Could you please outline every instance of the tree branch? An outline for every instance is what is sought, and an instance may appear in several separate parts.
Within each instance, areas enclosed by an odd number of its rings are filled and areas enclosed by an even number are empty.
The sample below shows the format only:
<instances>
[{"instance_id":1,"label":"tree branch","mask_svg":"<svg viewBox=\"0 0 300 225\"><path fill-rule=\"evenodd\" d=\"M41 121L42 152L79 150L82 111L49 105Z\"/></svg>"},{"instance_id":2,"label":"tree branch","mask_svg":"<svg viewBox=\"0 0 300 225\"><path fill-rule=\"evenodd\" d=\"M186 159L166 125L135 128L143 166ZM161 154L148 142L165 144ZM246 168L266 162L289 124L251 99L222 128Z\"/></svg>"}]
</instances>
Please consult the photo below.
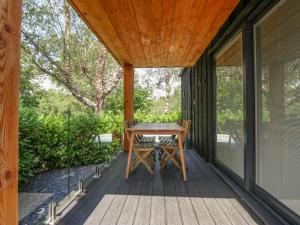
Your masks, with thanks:
<instances>
[{"instance_id":1,"label":"tree branch","mask_svg":"<svg viewBox=\"0 0 300 225\"><path fill-rule=\"evenodd\" d=\"M66 70L65 72L62 67L46 53L47 52L43 50L39 45L40 44L38 44L31 39L33 38L30 38L30 35L22 30L22 33L24 36L36 49L37 50L42 53L45 58L59 70L62 72L60 73L66 74Z\"/></svg>"},{"instance_id":2,"label":"tree branch","mask_svg":"<svg viewBox=\"0 0 300 225\"><path fill-rule=\"evenodd\" d=\"M74 97L79 101L88 107L92 109L95 109L96 105L93 101L83 95L79 90L75 88L70 84L69 84L62 79L54 73L48 70L39 64L34 57L31 57L32 61L37 67L40 71L50 76L58 82L67 88ZM22 47L25 51L31 55L32 55L28 50L22 46Z\"/></svg>"},{"instance_id":3,"label":"tree branch","mask_svg":"<svg viewBox=\"0 0 300 225\"><path fill-rule=\"evenodd\" d=\"M104 89L103 97L104 95L104 99L114 90L119 83L120 80L122 76L122 70L119 70L111 81L110 80L111 86L107 87L105 91Z\"/></svg>"}]
</instances>

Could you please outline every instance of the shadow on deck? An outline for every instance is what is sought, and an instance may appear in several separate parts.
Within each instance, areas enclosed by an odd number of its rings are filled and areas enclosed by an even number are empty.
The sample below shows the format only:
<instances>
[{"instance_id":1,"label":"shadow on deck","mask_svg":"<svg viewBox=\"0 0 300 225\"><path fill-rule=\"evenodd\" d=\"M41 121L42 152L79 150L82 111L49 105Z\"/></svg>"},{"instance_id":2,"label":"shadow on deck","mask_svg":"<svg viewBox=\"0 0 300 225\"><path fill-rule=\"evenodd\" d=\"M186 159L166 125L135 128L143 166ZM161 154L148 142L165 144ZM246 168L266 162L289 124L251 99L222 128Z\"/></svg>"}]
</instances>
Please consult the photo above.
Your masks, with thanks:
<instances>
[{"instance_id":1,"label":"shadow on deck","mask_svg":"<svg viewBox=\"0 0 300 225\"><path fill-rule=\"evenodd\" d=\"M169 165L166 171L160 171L157 163L154 176L152 176L141 166L129 177L128 182L124 180L125 167L127 154L121 154L120 158L116 161L108 171L94 184L87 188L87 194L79 199L73 207L67 211L59 224L69 225L88 224L94 225L99 224L120 224L125 225L138 224L142 225L151 224L155 225L164 224L176 225L177 224L189 224L193 225L202 224L236 224L240 225L245 224L264 224L240 199L236 193L192 150L185 150L186 157L188 182L183 182L179 170L172 165Z\"/></svg>"}]
</instances>

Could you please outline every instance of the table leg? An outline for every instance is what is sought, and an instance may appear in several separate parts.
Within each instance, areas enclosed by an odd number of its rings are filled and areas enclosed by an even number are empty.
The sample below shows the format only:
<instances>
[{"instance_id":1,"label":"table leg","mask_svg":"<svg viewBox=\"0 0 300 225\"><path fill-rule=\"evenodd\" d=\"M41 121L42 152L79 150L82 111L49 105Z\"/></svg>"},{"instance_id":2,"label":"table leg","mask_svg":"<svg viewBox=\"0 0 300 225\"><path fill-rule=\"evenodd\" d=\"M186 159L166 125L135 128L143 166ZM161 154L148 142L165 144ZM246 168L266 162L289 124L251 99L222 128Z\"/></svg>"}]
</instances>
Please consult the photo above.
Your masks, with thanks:
<instances>
[{"instance_id":1,"label":"table leg","mask_svg":"<svg viewBox=\"0 0 300 225\"><path fill-rule=\"evenodd\" d=\"M184 156L184 152L182 140L182 136L181 132L178 136L178 140L180 153L181 165L182 173L184 181L187 181L186 170L185 160Z\"/></svg>"},{"instance_id":2,"label":"table leg","mask_svg":"<svg viewBox=\"0 0 300 225\"><path fill-rule=\"evenodd\" d=\"M134 137L134 133L131 133L130 138L130 142L128 155L127 164L125 178L127 180L129 175L131 166L131 162L133 147Z\"/></svg>"}]
</instances>

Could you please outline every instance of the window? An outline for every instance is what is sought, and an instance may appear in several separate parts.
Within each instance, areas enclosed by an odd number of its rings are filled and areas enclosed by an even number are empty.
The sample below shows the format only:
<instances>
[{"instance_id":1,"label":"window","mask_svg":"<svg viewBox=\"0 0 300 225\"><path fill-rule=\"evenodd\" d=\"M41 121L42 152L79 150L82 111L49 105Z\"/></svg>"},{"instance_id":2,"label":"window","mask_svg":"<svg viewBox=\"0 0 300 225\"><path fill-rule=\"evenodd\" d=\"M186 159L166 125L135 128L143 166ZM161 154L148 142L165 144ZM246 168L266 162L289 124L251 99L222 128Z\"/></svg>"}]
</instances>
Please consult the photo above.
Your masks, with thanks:
<instances>
[{"instance_id":1,"label":"window","mask_svg":"<svg viewBox=\"0 0 300 225\"><path fill-rule=\"evenodd\" d=\"M256 150L256 184L300 215L300 22L300 4L299 0L287 0L281 2L254 26L256 77L256 129L257 137Z\"/></svg>"},{"instance_id":2,"label":"window","mask_svg":"<svg viewBox=\"0 0 300 225\"><path fill-rule=\"evenodd\" d=\"M216 160L220 162L233 171L242 178L244 177L244 133L243 120L244 116L243 111L243 72L242 49L242 35L240 32L224 49L219 52L215 58L216 62L216 114L217 118L216 125L217 136L216 151Z\"/></svg>"}]
</instances>

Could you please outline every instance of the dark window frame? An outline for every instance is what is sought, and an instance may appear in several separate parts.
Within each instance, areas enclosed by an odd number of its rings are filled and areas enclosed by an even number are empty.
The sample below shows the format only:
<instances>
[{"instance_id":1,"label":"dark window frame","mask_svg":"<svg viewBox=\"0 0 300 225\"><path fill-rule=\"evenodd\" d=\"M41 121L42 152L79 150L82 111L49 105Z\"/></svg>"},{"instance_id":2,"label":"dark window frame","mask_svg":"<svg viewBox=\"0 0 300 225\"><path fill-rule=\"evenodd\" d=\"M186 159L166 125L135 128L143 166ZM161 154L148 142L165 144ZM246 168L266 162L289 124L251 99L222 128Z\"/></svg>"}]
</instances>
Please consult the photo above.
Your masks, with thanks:
<instances>
[{"instance_id":1,"label":"dark window frame","mask_svg":"<svg viewBox=\"0 0 300 225\"><path fill-rule=\"evenodd\" d=\"M256 166L256 142L255 138L256 132L256 107L255 103L256 99L255 81L254 48L254 24L269 12L280 0L267 0L263 1L255 0L250 1L242 1L238 7L241 11L237 10L228 20L215 39L206 50L206 67L207 74L205 83L207 90L207 104L198 107L206 107L207 113L208 157L208 162L215 164L218 167L243 189L264 206L270 210L276 217L283 218L291 224L300 224L299 216L290 209L260 187L255 184L256 176L255 172ZM231 40L236 33L242 29L243 39L243 45L244 79L244 105L245 126L244 157L244 180L229 169L215 161L216 133L216 83L214 54ZM188 90L187 104L189 108L188 113L191 119L193 116L193 102L195 98L192 87L193 80L191 68L186 69L187 76L186 83ZM194 132L188 140L194 141Z\"/></svg>"},{"instance_id":2,"label":"dark window frame","mask_svg":"<svg viewBox=\"0 0 300 225\"><path fill-rule=\"evenodd\" d=\"M300 224L300 217L294 212L256 184L256 142L255 138L256 134L256 107L255 103L256 99L255 74L254 47L254 25L281 1L279 0L267 0L259 3L252 12L244 16L240 23L236 24L232 27L230 27L231 33L225 33L209 51L207 55L208 65L208 70L212 80L209 87L212 91L211 98L212 102L207 104L208 110L212 111L212 117L209 121L212 123L211 134L213 140L211 145L209 161L211 162L220 168L240 186L256 199L267 206L269 206L280 216L284 217L289 222L293 224ZM227 167L218 161L216 159L216 69L215 54L230 42L239 32L242 32L243 42L244 83L243 91L244 119L244 133L245 137L244 144L244 180Z\"/></svg>"},{"instance_id":3,"label":"dark window frame","mask_svg":"<svg viewBox=\"0 0 300 225\"><path fill-rule=\"evenodd\" d=\"M211 66L212 64L211 72L212 70L213 90L213 141L213 149L212 147L213 154L212 159L212 163L216 165L224 171L230 177L237 183L242 187L244 188L246 184L245 177L245 162L244 165L244 178L243 178L238 175L219 160L216 159L216 152L217 136L216 129L217 125L216 120L217 116L216 107L216 91L217 89L216 84L217 86L216 79L217 81L216 72L216 62L215 58L217 54L233 40L237 35L242 34L242 38L244 39L244 35L243 24L239 24L238 26L234 27L233 32L216 45L212 50L208 52L208 61L209 59ZM245 93L244 86L245 88L244 81L244 71L243 73L243 109L245 106ZM246 134L245 129L245 125L244 128L244 137ZM244 162L245 160L245 147L244 149ZM244 57L244 45L242 51ZM243 59L243 63L245 63L244 58ZM244 120L245 122L245 117ZM244 143L245 145L245 140Z\"/></svg>"},{"instance_id":4,"label":"dark window frame","mask_svg":"<svg viewBox=\"0 0 300 225\"><path fill-rule=\"evenodd\" d=\"M300 224L300 216L278 200L265 190L256 184L256 171L255 173L256 167L256 142L254 142L253 150L254 149L253 157L254 155L253 168L254 173L251 177L251 193L262 200L269 205L280 215L287 219L290 223L295 224ZM255 53L254 47L255 49L254 42L254 30L256 23L257 23L280 3L281 0L269 1L266 1L259 5L255 11L249 15L247 22L252 29L252 33L251 37L252 41L252 47L251 51L252 57L252 64L253 76L254 80L252 81L254 85L253 89L254 93L253 97L254 103L253 109L254 119L254 135L253 140L255 141L256 129L256 103L255 105L256 97L256 80L254 55Z\"/></svg>"}]
</instances>

